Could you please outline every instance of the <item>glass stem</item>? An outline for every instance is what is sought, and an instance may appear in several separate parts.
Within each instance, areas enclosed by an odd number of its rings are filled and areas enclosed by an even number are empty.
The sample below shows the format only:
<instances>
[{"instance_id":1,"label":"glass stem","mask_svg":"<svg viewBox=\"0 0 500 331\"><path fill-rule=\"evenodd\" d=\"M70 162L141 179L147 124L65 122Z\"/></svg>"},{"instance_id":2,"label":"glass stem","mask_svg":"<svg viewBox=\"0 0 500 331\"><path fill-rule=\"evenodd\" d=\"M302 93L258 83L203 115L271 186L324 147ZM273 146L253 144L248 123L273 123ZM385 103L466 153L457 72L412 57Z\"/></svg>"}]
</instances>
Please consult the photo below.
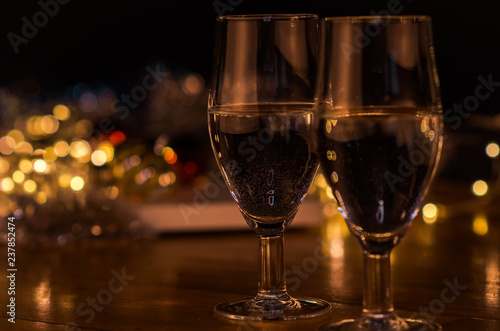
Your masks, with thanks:
<instances>
[{"instance_id":1,"label":"glass stem","mask_svg":"<svg viewBox=\"0 0 500 331\"><path fill-rule=\"evenodd\" d=\"M286 290L284 270L284 241L283 234L272 236L259 236L260 248L260 269L259 276L258 293L257 297L261 299L271 299L281 295L286 294Z\"/></svg>"},{"instance_id":2,"label":"glass stem","mask_svg":"<svg viewBox=\"0 0 500 331\"><path fill-rule=\"evenodd\" d=\"M377 320L391 318L395 318L394 312L392 291L391 282L390 253L382 254L371 254L365 251L364 254L364 286L363 309L363 317L372 320Z\"/></svg>"}]
</instances>

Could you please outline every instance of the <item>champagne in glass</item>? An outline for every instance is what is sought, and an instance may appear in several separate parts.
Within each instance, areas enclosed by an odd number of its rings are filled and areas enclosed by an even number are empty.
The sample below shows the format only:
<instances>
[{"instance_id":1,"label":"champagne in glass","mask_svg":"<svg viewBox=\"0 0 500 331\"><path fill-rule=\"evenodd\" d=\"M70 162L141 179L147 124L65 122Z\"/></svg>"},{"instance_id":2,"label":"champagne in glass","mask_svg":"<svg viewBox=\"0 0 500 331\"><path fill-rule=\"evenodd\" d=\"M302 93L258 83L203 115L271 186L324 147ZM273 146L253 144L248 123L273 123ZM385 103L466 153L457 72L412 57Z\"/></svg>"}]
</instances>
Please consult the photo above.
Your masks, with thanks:
<instances>
[{"instance_id":1,"label":"champagne in glass","mask_svg":"<svg viewBox=\"0 0 500 331\"><path fill-rule=\"evenodd\" d=\"M309 298L293 298L287 293L284 272L283 234L297 212L318 168L318 160L315 149L313 109L317 67L317 16L310 14L257 15L225 16L217 18L217 33L213 79L209 99L209 130L214 154L229 190L245 220L258 236L260 244L260 266L258 292L255 297L221 303L215 307L215 313L228 318L243 320L289 320L319 316L330 311L330 304L324 300Z\"/></svg>"},{"instance_id":2,"label":"champagne in glass","mask_svg":"<svg viewBox=\"0 0 500 331\"><path fill-rule=\"evenodd\" d=\"M317 97L317 115L318 149L323 173L336 199L338 207L350 230L360 242L364 255L364 288L363 313L360 319L341 321L324 326L320 330L441 330L440 326L428 321L404 320L394 313L390 275L390 252L402 240L417 214L435 171L441 153L443 124L438 79L434 58L430 19L426 16L370 16L326 18L322 26L323 33L319 85Z\"/></svg>"}]
</instances>

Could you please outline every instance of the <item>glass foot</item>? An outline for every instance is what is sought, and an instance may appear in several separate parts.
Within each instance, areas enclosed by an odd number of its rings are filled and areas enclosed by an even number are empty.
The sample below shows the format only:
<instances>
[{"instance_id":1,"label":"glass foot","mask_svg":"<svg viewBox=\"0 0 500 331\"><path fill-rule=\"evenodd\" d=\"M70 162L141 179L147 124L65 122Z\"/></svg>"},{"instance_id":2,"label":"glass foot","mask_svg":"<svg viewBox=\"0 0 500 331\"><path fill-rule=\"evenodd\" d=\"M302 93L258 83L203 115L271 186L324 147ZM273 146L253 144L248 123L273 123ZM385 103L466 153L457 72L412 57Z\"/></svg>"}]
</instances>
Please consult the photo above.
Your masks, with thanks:
<instances>
[{"instance_id":1,"label":"glass foot","mask_svg":"<svg viewBox=\"0 0 500 331\"><path fill-rule=\"evenodd\" d=\"M270 320L292 320L316 317L328 313L332 306L325 300L304 297L300 298L290 298L284 301L277 299L258 300L251 298L229 301L216 305L214 309L216 314L227 318L239 320L269 321Z\"/></svg>"},{"instance_id":2,"label":"glass foot","mask_svg":"<svg viewBox=\"0 0 500 331\"><path fill-rule=\"evenodd\" d=\"M318 331L391 331L428 331L433 330L440 331L443 329L440 325L427 321L408 319L397 318L397 322L384 325L366 326L363 320L345 320L338 322L327 324L320 327Z\"/></svg>"}]
</instances>

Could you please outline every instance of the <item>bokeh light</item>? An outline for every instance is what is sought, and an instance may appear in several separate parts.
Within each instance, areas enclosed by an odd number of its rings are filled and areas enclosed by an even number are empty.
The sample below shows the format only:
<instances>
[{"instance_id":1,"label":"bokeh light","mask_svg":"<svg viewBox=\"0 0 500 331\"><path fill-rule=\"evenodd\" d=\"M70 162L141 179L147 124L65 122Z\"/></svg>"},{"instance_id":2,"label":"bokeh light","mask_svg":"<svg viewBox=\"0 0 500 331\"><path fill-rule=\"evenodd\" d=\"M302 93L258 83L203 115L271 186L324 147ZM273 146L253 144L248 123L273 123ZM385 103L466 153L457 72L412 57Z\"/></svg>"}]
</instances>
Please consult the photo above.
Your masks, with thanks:
<instances>
[{"instance_id":1,"label":"bokeh light","mask_svg":"<svg viewBox=\"0 0 500 331\"><path fill-rule=\"evenodd\" d=\"M47 147L44 152L43 155L44 160L48 162L55 162L58 156L56 152L54 147Z\"/></svg>"},{"instance_id":2,"label":"bokeh light","mask_svg":"<svg viewBox=\"0 0 500 331\"><path fill-rule=\"evenodd\" d=\"M19 162L18 167L22 172L26 174L30 174L33 170L33 165L31 161L27 159L21 159Z\"/></svg>"},{"instance_id":3,"label":"bokeh light","mask_svg":"<svg viewBox=\"0 0 500 331\"><path fill-rule=\"evenodd\" d=\"M16 170L13 174L12 177L14 181L15 182L19 184L23 182L25 179L25 174L21 171L20 170Z\"/></svg>"},{"instance_id":4,"label":"bokeh light","mask_svg":"<svg viewBox=\"0 0 500 331\"><path fill-rule=\"evenodd\" d=\"M70 186L73 191L79 191L83 189L85 184L84 180L83 178L79 176L76 176L72 178L70 182Z\"/></svg>"},{"instance_id":5,"label":"bokeh light","mask_svg":"<svg viewBox=\"0 0 500 331\"><path fill-rule=\"evenodd\" d=\"M42 192L38 192L35 198L36 201L40 204L45 204L47 201L47 194L45 192L41 191Z\"/></svg>"},{"instance_id":6,"label":"bokeh light","mask_svg":"<svg viewBox=\"0 0 500 331\"><path fill-rule=\"evenodd\" d=\"M64 157L69 154L70 148L67 142L63 141L57 141L54 145L54 149L57 156L60 157Z\"/></svg>"},{"instance_id":7,"label":"bokeh light","mask_svg":"<svg viewBox=\"0 0 500 331\"><path fill-rule=\"evenodd\" d=\"M33 168L36 172L40 173L44 173L47 169L47 164L44 160L40 159L36 159L38 160L34 160L33 164Z\"/></svg>"},{"instance_id":8,"label":"bokeh light","mask_svg":"<svg viewBox=\"0 0 500 331\"><path fill-rule=\"evenodd\" d=\"M20 142L24 141L24 136L22 132L18 130L12 130L6 135L12 137L14 139L16 143L20 143Z\"/></svg>"},{"instance_id":9,"label":"bokeh light","mask_svg":"<svg viewBox=\"0 0 500 331\"><path fill-rule=\"evenodd\" d=\"M26 192L28 193L32 193L36 191L37 187L37 185L35 181L31 179L30 179L25 182L24 183L23 187Z\"/></svg>"},{"instance_id":10,"label":"bokeh light","mask_svg":"<svg viewBox=\"0 0 500 331\"><path fill-rule=\"evenodd\" d=\"M439 210L437 206L435 204L431 203L427 203L422 209L423 220L427 223L430 224L434 223L437 219L439 214Z\"/></svg>"},{"instance_id":11,"label":"bokeh light","mask_svg":"<svg viewBox=\"0 0 500 331\"><path fill-rule=\"evenodd\" d=\"M0 153L4 154L5 155L9 155L13 153L16 147L16 143L15 139L9 136L5 136L1 138L0 139Z\"/></svg>"},{"instance_id":12,"label":"bokeh light","mask_svg":"<svg viewBox=\"0 0 500 331\"><path fill-rule=\"evenodd\" d=\"M165 161L169 164L175 164L177 161L177 156L176 154L171 147L165 147L162 151Z\"/></svg>"},{"instance_id":13,"label":"bokeh light","mask_svg":"<svg viewBox=\"0 0 500 331\"><path fill-rule=\"evenodd\" d=\"M105 164L106 162L106 154L104 151L100 150L97 150L92 153L91 158L92 163L97 166L101 166Z\"/></svg>"},{"instance_id":14,"label":"bokeh light","mask_svg":"<svg viewBox=\"0 0 500 331\"><path fill-rule=\"evenodd\" d=\"M61 121L65 121L69 119L71 115L71 111L70 110L67 106L61 104L57 104L53 109L53 113L56 118Z\"/></svg>"},{"instance_id":15,"label":"bokeh light","mask_svg":"<svg viewBox=\"0 0 500 331\"><path fill-rule=\"evenodd\" d=\"M498 144L493 142L490 142L486 147L486 154L491 158L497 158L500 153L500 148Z\"/></svg>"},{"instance_id":16,"label":"bokeh light","mask_svg":"<svg viewBox=\"0 0 500 331\"><path fill-rule=\"evenodd\" d=\"M1 191L6 192L10 192L14 189L15 185L14 181L10 178L5 178L0 181L0 187Z\"/></svg>"},{"instance_id":17,"label":"bokeh light","mask_svg":"<svg viewBox=\"0 0 500 331\"><path fill-rule=\"evenodd\" d=\"M486 182L482 180L477 180L473 185L472 187L472 191L474 195L479 196L484 196L488 191L488 186Z\"/></svg>"},{"instance_id":18,"label":"bokeh light","mask_svg":"<svg viewBox=\"0 0 500 331\"><path fill-rule=\"evenodd\" d=\"M72 177L70 174L62 173L58 178L58 183L61 187L65 188L69 187L71 182Z\"/></svg>"},{"instance_id":19,"label":"bokeh light","mask_svg":"<svg viewBox=\"0 0 500 331\"><path fill-rule=\"evenodd\" d=\"M486 217L483 215L477 215L474 217L473 224L473 232L479 235L484 235L488 233L488 223Z\"/></svg>"},{"instance_id":20,"label":"bokeh light","mask_svg":"<svg viewBox=\"0 0 500 331\"><path fill-rule=\"evenodd\" d=\"M0 174L4 174L5 173L9 170L10 166L9 162L8 161L3 159L0 156Z\"/></svg>"},{"instance_id":21,"label":"bokeh light","mask_svg":"<svg viewBox=\"0 0 500 331\"><path fill-rule=\"evenodd\" d=\"M26 154L31 155L33 152L33 147L30 143L25 141L21 141L16 145L15 152L17 154Z\"/></svg>"}]
</instances>

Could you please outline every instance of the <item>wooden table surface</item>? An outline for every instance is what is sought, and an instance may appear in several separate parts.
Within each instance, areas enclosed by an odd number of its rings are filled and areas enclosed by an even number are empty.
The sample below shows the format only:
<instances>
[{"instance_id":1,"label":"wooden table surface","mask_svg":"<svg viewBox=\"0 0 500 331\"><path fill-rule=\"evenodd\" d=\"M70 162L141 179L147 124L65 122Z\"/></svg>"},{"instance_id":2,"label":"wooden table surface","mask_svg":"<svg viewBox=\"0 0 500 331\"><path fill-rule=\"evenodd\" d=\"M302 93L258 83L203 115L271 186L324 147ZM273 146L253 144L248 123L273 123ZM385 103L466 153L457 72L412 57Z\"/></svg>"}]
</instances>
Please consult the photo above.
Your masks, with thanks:
<instances>
[{"instance_id":1,"label":"wooden table surface","mask_svg":"<svg viewBox=\"0 0 500 331\"><path fill-rule=\"evenodd\" d=\"M236 322L214 316L213 305L225 300L253 296L257 286L257 239L253 232L246 232L169 235L150 240L124 241L101 239L64 245L17 245L16 302L16 324L9 323L6 307L8 303L6 269L6 246L0 246L2 266L0 273L0 330L314 330L326 322L358 317L361 312L362 292L362 253L357 243L338 219L334 218L324 222L322 228L296 230L291 226L285 237L286 265L289 291L292 295L317 297L331 301L333 308L329 316L299 321L255 323ZM474 214L448 217L427 225L419 215L405 239L392 253L392 266L395 306L400 316L431 319L443 325L443 330L500 330L500 217L497 212L485 213L489 231L482 236L472 232ZM325 252L331 252L330 256L325 258Z\"/></svg>"}]
</instances>

